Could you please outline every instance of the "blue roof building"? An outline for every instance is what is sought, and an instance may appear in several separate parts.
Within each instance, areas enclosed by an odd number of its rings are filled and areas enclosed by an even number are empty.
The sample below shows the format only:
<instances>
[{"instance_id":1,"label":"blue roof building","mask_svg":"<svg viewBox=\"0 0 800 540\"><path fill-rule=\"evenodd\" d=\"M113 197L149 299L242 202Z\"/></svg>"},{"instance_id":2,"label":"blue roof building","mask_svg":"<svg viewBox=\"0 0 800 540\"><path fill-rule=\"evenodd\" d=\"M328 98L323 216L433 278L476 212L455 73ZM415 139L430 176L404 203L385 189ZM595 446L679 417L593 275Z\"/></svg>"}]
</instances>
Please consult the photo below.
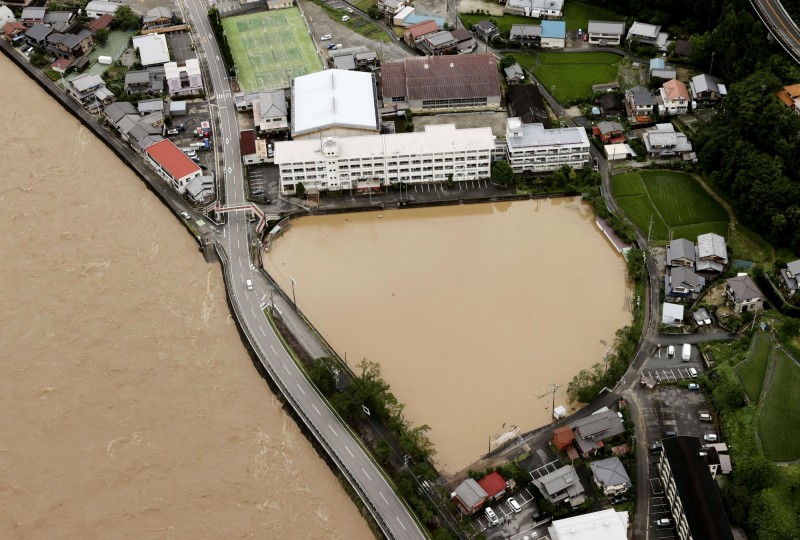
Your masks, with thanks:
<instances>
[{"instance_id":1,"label":"blue roof building","mask_svg":"<svg viewBox=\"0 0 800 540\"><path fill-rule=\"evenodd\" d=\"M543 20L541 23L541 44L542 48L564 48L565 44L566 29L566 25L565 21L547 20Z\"/></svg>"}]
</instances>

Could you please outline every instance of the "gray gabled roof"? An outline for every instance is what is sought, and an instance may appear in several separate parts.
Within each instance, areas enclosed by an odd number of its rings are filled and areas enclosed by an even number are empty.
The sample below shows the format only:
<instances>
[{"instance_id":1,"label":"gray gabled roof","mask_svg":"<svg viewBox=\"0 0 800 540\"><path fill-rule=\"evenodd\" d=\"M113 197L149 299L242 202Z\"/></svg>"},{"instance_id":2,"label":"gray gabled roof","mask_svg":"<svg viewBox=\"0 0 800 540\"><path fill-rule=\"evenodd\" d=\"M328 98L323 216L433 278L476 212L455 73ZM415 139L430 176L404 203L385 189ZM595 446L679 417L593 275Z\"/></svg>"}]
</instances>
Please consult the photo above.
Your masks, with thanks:
<instances>
[{"instance_id":1,"label":"gray gabled roof","mask_svg":"<svg viewBox=\"0 0 800 540\"><path fill-rule=\"evenodd\" d=\"M603 21L596 21L590 20L588 23L588 28L587 32L590 34L595 33L610 34L623 36L625 32L625 22Z\"/></svg>"},{"instance_id":2,"label":"gray gabled roof","mask_svg":"<svg viewBox=\"0 0 800 540\"><path fill-rule=\"evenodd\" d=\"M25 36L32 40L37 41L41 41L48 37L52 33L52 29L45 25L39 23L35 23L25 34Z\"/></svg>"},{"instance_id":3,"label":"gray gabled roof","mask_svg":"<svg viewBox=\"0 0 800 540\"><path fill-rule=\"evenodd\" d=\"M602 134L606 134L614 132L624 132L624 128L619 122L607 121L602 121L597 123L597 127Z\"/></svg>"},{"instance_id":4,"label":"gray gabled roof","mask_svg":"<svg viewBox=\"0 0 800 540\"><path fill-rule=\"evenodd\" d=\"M580 494L584 492L583 486L574 467L570 465L568 465L547 474L537 479L533 479L533 483L539 488L543 495L546 495L548 498L565 490L567 490L566 496L572 497Z\"/></svg>"},{"instance_id":5,"label":"gray gabled roof","mask_svg":"<svg viewBox=\"0 0 800 540\"><path fill-rule=\"evenodd\" d=\"M796 276L800 273L800 259L796 260L788 263L787 266L788 271L793 275Z\"/></svg>"},{"instance_id":6,"label":"gray gabled roof","mask_svg":"<svg viewBox=\"0 0 800 540\"><path fill-rule=\"evenodd\" d=\"M683 238L671 240L667 248L668 264L677 259L686 259L692 261L696 261L695 245L690 241Z\"/></svg>"},{"instance_id":7,"label":"gray gabled roof","mask_svg":"<svg viewBox=\"0 0 800 540\"><path fill-rule=\"evenodd\" d=\"M744 302L754 299L763 297L763 294L749 276L745 274L746 275L737 276L726 280L727 285L729 286L737 301Z\"/></svg>"},{"instance_id":8,"label":"gray gabled roof","mask_svg":"<svg viewBox=\"0 0 800 540\"><path fill-rule=\"evenodd\" d=\"M106 115L112 122L116 123L126 115L131 114L136 114L136 109L131 102L113 102L105 107L104 111Z\"/></svg>"},{"instance_id":9,"label":"gray gabled roof","mask_svg":"<svg viewBox=\"0 0 800 540\"><path fill-rule=\"evenodd\" d=\"M699 282L699 277L693 270L682 266L671 268L671 285L673 286L684 284L687 288L695 290Z\"/></svg>"},{"instance_id":10,"label":"gray gabled roof","mask_svg":"<svg viewBox=\"0 0 800 540\"><path fill-rule=\"evenodd\" d=\"M126 86L134 84L149 84L150 80L150 73L145 70L140 70L138 71L128 71L125 75L125 79L124 81Z\"/></svg>"},{"instance_id":11,"label":"gray gabled roof","mask_svg":"<svg viewBox=\"0 0 800 540\"><path fill-rule=\"evenodd\" d=\"M574 421L572 425L574 431L577 439L590 439L597 441L612 437L624 432L625 430L622 419L614 412L609 410L604 410Z\"/></svg>"},{"instance_id":12,"label":"gray gabled roof","mask_svg":"<svg viewBox=\"0 0 800 540\"><path fill-rule=\"evenodd\" d=\"M590 463L590 467L596 480L604 486L626 485L628 487L632 487L632 482L621 461L616 457L613 457L595 462Z\"/></svg>"},{"instance_id":13,"label":"gray gabled roof","mask_svg":"<svg viewBox=\"0 0 800 540\"><path fill-rule=\"evenodd\" d=\"M454 491L455 495L469 508L473 508L485 500L488 495L482 487L474 479L469 478L457 486Z\"/></svg>"},{"instance_id":14,"label":"gray gabled roof","mask_svg":"<svg viewBox=\"0 0 800 540\"><path fill-rule=\"evenodd\" d=\"M632 95L634 103L638 106L653 106L657 105L657 101L650 91L645 88L641 86L632 87L628 92Z\"/></svg>"},{"instance_id":15,"label":"gray gabled roof","mask_svg":"<svg viewBox=\"0 0 800 540\"><path fill-rule=\"evenodd\" d=\"M259 111L262 119L283 117L287 115L288 106L284 90L277 90L270 92L261 92L258 97L259 101Z\"/></svg>"},{"instance_id":16,"label":"gray gabled roof","mask_svg":"<svg viewBox=\"0 0 800 540\"><path fill-rule=\"evenodd\" d=\"M706 74L701 74L691 78L691 85L693 90L697 93L705 92L709 91L719 93L719 88L717 82L713 78Z\"/></svg>"}]
</instances>

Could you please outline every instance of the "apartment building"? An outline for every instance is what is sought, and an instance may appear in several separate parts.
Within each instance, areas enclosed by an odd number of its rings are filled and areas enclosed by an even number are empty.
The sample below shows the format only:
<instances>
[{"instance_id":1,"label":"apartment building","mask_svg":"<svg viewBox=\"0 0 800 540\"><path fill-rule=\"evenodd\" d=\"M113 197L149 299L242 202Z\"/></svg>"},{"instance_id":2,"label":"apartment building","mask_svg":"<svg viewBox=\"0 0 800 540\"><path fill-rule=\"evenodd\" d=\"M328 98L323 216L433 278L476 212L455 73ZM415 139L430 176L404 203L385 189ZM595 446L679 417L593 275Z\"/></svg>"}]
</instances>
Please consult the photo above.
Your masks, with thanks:
<instances>
[{"instance_id":1,"label":"apartment building","mask_svg":"<svg viewBox=\"0 0 800 540\"><path fill-rule=\"evenodd\" d=\"M509 118L507 122L506 140L508 161L515 173L521 173L526 171L539 172L553 171L564 165L569 165L575 169L582 168L588 166L590 159L589 141L584 128L567 128L545 129L542 124L523 124L520 118Z\"/></svg>"},{"instance_id":2,"label":"apartment building","mask_svg":"<svg viewBox=\"0 0 800 540\"><path fill-rule=\"evenodd\" d=\"M496 144L490 127L457 129L451 124L426 126L424 132L420 132L344 137L327 137L315 140L279 141L275 143L274 160L279 169L280 185L282 194L294 194L298 183L303 183L307 192L332 191L371 188L393 184L436 182L446 181L452 175L454 182L490 177L491 156Z\"/></svg>"}]
</instances>

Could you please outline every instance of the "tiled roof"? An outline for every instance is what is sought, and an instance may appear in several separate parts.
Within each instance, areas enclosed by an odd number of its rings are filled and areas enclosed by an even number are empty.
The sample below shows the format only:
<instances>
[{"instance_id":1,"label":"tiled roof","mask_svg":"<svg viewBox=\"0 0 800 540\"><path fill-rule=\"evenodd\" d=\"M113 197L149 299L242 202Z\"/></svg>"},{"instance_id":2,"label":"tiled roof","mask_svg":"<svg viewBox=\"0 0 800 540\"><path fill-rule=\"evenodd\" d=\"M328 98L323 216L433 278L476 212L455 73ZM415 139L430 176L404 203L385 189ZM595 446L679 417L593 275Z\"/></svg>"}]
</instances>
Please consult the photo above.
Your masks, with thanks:
<instances>
[{"instance_id":1,"label":"tiled roof","mask_svg":"<svg viewBox=\"0 0 800 540\"><path fill-rule=\"evenodd\" d=\"M493 472L478 480L479 486L484 490L489 497L493 497L507 488L506 480L497 472Z\"/></svg>"},{"instance_id":2,"label":"tiled roof","mask_svg":"<svg viewBox=\"0 0 800 540\"><path fill-rule=\"evenodd\" d=\"M109 14L104 14L99 17L88 22L86 26L87 29L92 32L109 27L113 20L113 15Z\"/></svg>"},{"instance_id":3,"label":"tiled roof","mask_svg":"<svg viewBox=\"0 0 800 540\"><path fill-rule=\"evenodd\" d=\"M443 56L406 58L401 62L384 63L382 70L382 88L384 97L406 96L409 101L418 100L456 99L499 96L501 92L497 61L493 54L476 54L464 56Z\"/></svg>"},{"instance_id":4,"label":"tiled roof","mask_svg":"<svg viewBox=\"0 0 800 540\"><path fill-rule=\"evenodd\" d=\"M438 24L432 20L426 20L426 21L416 24L409 26L406 30L414 39L430 33L437 32L439 28Z\"/></svg>"},{"instance_id":5,"label":"tiled roof","mask_svg":"<svg viewBox=\"0 0 800 540\"><path fill-rule=\"evenodd\" d=\"M665 91L666 96L668 100L673 101L679 99L689 100L690 98L686 85L682 82L676 79L673 79L666 82L662 85Z\"/></svg>"},{"instance_id":6,"label":"tiled roof","mask_svg":"<svg viewBox=\"0 0 800 540\"><path fill-rule=\"evenodd\" d=\"M175 179L179 179L189 175L200 171L200 167L190 159L173 143L169 140L163 140L146 148L147 154Z\"/></svg>"},{"instance_id":7,"label":"tiled roof","mask_svg":"<svg viewBox=\"0 0 800 540\"><path fill-rule=\"evenodd\" d=\"M246 156L256 154L255 135L253 130L243 130L240 134L240 144L241 152L242 156Z\"/></svg>"}]
</instances>

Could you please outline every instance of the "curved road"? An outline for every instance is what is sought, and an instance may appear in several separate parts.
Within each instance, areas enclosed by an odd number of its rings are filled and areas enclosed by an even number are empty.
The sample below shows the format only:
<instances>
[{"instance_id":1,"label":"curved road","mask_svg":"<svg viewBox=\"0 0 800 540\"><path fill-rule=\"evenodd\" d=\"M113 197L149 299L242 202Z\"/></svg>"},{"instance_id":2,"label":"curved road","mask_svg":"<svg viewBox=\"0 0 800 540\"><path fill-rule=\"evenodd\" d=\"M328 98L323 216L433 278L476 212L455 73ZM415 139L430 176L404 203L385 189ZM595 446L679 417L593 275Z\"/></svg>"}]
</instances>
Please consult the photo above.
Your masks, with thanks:
<instances>
[{"instance_id":1,"label":"curved road","mask_svg":"<svg viewBox=\"0 0 800 540\"><path fill-rule=\"evenodd\" d=\"M800 30L797 25L788 14L779 0L750 0L759 16L772 34L795 61L800 63Z\"/></svg>"},{"instance_id":2,"label":"curved road","mask_svg":"<svg viewBox=\"0 0 800 540\"><path fill-rule=\"evenodd\" d=\"M382 473L339 418L328 406L289 355L265 318L262 306L268 293L268 283L251 263L247 219L243 212L229 213L222 237L217 239L217 248L225 269L229 297L242 327L260 360L288 401L353 486L387 537L399 539L420 539L427 538L409 510L388 483ZM234 101L223 63L207 17L207 6L203 0L185 0L185 17L193 25L196 49L204 53L210 78L207 82L209 97L215 96L219 122L215 144L223 144L224 169L219 171L224 179L226 205L246 204L244 180L240 156L238 123ZM255 290L248 290L245 280L253 280Z\"/></svg>"}]
</instances>

